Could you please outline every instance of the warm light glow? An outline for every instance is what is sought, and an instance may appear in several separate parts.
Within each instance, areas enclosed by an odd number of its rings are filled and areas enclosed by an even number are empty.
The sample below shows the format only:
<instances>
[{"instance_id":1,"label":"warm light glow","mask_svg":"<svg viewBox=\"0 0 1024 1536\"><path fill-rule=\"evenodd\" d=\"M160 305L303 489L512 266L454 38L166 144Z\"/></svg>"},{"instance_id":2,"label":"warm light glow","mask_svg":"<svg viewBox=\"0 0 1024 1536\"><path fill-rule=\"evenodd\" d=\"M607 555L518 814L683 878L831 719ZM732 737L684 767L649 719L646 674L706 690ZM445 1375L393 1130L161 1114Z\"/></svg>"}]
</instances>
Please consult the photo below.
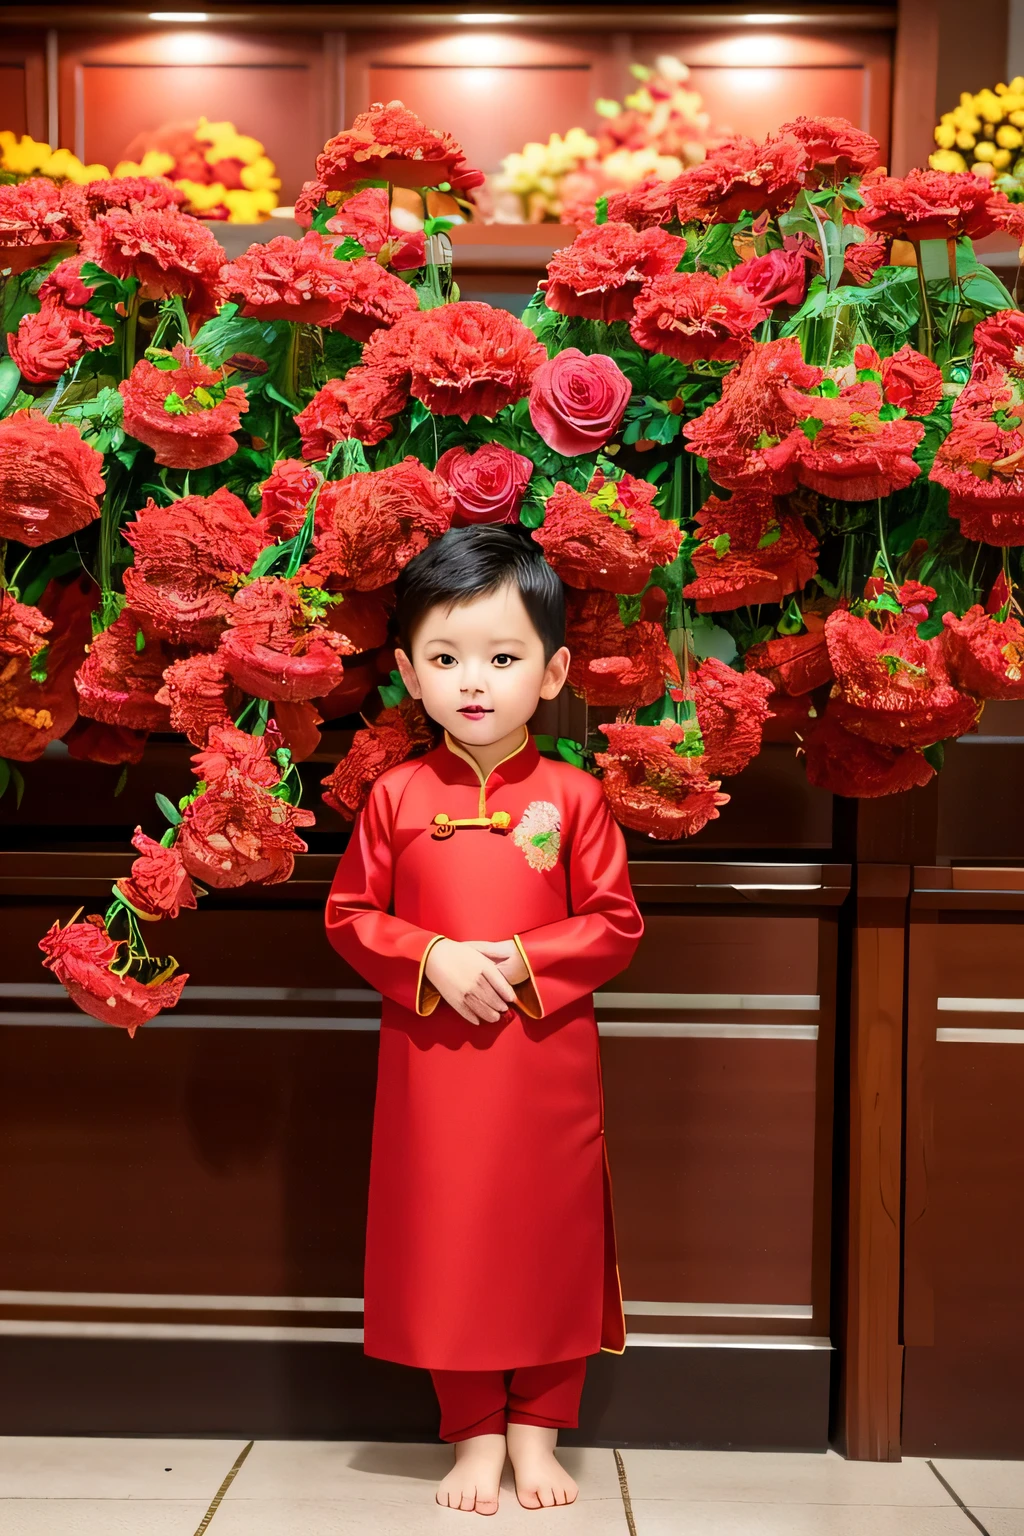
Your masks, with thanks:
<instances>
[{"instance_id":1,"label":"warm light glow","mask_svg":"<svg viewBox=\"0 0 1024 1536\"><path fill-rule=\"evenodd\" d=\"M521 19L516 15L501 13L465 13L456 15L455 20L463 24L471 25L476 24L486 25L509 24Z\"/></svg>"},{"instance_id":2,"label":"warm light glow","mask_svg":"<svg viewBox=\"0 0 1024 1536\"><path fill-rule=\"evenodd\" d=\"M210 18L208 13L185 11L163 11L149 13L149 19L154 21L171 22L207 22Z\"/></svg>"},{"instance_id":3,"label":"warm light glow","mask_svg":"<svg viewBox=\"0 0 1024 1536\"><path fill-rule=\"evenodd\" d=\"M176 32L168 35L162 44L169 59L176 63L183 64L208 62L213 56L216 50L216 41L208 35L188 32Z\"/></svg>"},{"instance_id":4,"label":"warm light glow","mask_svg":"<svg viewBox=\"0 0 1024 1536\"><path fill-rule=\"evenodd\" d=\"M783 62L790 54L789 40L784 37L757 35L731 38L721 43L717 52L723 63L745 65L763 65Z\"/></svg>"},{"instance_id":5,"label":"warm light glow","mask_svg":"<svg viewBox=\"0 0 1024 1536\"><path fill-rule=\"evenodd\" d=\"M450 60L461 65L482 66L499 63L508 53L508 41L499 35L477 35L455 34L445 41Z\"/></svg>"}]
</instances>

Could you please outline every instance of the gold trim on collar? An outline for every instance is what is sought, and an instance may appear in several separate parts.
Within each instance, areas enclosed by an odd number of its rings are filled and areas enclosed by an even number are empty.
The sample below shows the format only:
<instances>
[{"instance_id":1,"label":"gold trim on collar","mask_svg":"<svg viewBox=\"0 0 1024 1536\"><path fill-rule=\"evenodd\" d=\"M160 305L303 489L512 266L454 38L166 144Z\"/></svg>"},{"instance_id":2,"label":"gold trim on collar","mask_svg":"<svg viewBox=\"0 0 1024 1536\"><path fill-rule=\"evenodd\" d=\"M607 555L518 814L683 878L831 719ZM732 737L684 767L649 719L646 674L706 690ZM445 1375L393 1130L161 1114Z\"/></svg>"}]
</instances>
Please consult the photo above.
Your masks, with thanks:
<instances>
[{"instance_id":1,"label":"gold trim on collar","mask_svg":"<svg viewBox=\"0 0 1024 1536\"><path fill-rule=\"evenodd\" d=\"M473 756L451 737L450 733L444 728L444 741L452 753L470 763L477 775L479 782L479 798L478 817L486 818L486 783L490 776L496 769L523 750L531 739L528 726L523 724L524 737L522 742L497 763L494 764L486 776L482 772L479 764Z\"/></svg>"}]
</instances>

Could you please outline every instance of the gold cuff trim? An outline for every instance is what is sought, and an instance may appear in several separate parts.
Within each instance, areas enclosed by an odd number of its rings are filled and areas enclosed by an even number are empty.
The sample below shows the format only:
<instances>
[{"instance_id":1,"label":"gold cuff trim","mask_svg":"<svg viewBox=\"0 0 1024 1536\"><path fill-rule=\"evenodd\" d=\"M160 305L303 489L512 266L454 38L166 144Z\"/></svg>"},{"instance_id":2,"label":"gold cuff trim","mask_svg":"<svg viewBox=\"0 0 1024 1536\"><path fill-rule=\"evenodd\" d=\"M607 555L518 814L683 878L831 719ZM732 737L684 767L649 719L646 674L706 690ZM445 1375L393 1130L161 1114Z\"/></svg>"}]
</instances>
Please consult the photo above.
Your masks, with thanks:
<instances>
[{"instance_id":1,"label":"gold cuff trim","mask_svg":"<svg viewBox=\"0 0 1024 1536\"><path fill-rule=\"evenodd\" d=\"M420 962L415 995L415 1011L420 1017L432 1014L440 999L440 992L425 978L425 968L428 956L434 945L446 936L437 933L430 941L424 951ZM427 1006L420 1006L425 1002Z\"/></svg>"},{"instance_id":2,"label":"gold cuff trim","mask_svg":"<svg viewBox=\"0 0 1024 1536\"><path fill-rule=\"evenodd\" d=\"M528 1016L539 1019L546 1015L529 958L518 934L513 934L513 939L528 971L528 979L514 987L519 1005ZM521 987L524 991L520 992Z\"/></svg>"}]
</instances>

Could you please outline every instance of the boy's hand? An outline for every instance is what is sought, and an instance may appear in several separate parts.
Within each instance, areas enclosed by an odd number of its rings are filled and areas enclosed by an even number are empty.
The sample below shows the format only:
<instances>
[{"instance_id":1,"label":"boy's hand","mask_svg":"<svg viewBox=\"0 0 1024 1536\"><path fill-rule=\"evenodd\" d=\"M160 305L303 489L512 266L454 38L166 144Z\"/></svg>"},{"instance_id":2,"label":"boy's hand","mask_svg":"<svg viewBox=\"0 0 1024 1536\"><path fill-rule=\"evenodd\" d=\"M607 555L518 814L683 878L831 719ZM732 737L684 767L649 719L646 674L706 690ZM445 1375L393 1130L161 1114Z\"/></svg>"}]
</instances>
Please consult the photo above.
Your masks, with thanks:
<instances>
[{"instance_id":1,"label":"boy's hand","mask_svg":"<svg viewBox=\"0 0 1024 1536\"><path fill-rule=\"evenodd\" d=\"M471 1024L496 1023L517 1000L512 986L496 962L473 943L464 943L444 938L434 945L428 954L425 970L427 979L447 1002Z\"/></svg>"},{"instance_id":2,"label":"boy's hand","mask_svg":"<svg viewBox=\"0 0 1024 1536\"><path fill-rule=\"evenodd\" d=\"M529 972L513 939L499 941L466 941L488 958L494 961L505 978L514 986L528 979Z\"/></svg>"}]
</instances>

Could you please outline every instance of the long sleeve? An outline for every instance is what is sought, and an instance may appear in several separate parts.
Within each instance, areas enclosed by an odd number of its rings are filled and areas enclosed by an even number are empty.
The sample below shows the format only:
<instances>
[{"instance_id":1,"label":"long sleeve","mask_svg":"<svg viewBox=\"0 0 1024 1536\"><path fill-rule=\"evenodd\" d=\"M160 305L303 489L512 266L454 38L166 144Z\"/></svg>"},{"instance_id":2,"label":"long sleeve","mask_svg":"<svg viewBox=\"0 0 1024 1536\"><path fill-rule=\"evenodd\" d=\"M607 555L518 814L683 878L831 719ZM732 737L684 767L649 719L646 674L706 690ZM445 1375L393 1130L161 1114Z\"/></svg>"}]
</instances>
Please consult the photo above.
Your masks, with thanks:
<instances>
[{"instance_id":1,"label":"long sleeve","mask_svg":"<svg viewBox=\"0 0 1024 1536\"><path fill-rule=\"evenodd\" d=\"M630 887L626 842L603 793L592 805L581 805L578 826L569 848L569 876L572 916L512 935L531 975L515 988L520 1007L530 1017L541 1019L595 990L623 970L631 960L645 929Z\"/></svg>"},{"instance_id":2,"label":"long sleeve","mask_svg":"<svg viewBox=\"0 0 1024 1536\"><path fill-rule=\"evenodd\" d=\"M424 975L427 956L434 943L445 937L391 914L393 892L391 801L378 779L357 818L347 846L338 864L326 905L325 920L328 940L358 974L386 997L421 1016L433 1012L441 996Z\"/></svg>"}]
</instances>

